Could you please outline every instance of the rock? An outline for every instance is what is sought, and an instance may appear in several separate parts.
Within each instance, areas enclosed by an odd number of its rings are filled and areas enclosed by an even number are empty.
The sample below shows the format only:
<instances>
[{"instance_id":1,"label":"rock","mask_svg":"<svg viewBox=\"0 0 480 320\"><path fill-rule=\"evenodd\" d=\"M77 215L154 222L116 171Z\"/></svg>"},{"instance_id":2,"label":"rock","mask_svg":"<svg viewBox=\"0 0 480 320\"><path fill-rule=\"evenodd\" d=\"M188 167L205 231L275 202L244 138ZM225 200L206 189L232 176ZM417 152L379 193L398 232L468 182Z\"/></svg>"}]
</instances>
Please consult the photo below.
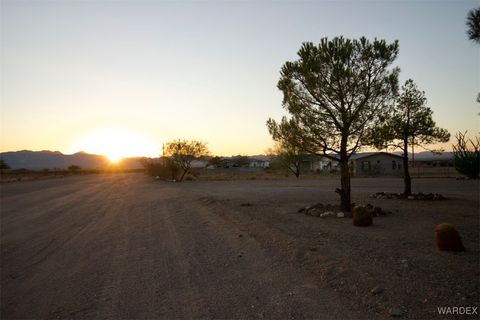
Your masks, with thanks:
<instances>
[{"instance_id":1,"label":"rock","mask_svg":"<svg viewBox=\"0 0 480 320\"><path fill-rule=\"evenodd\" d=\"M440 194L434 194L433 200L445 200L446 198Z\"/></svg>"},{"instance_id":2,"label":"rock","mask_svg":"<svg viewBox=\"0 0 480 320\"><path fill-rule=\"evenodd\" d=\"M248 203L241 203L240 206L245 207L249 207L253 206L253 204L246 202Z\"/></svg>"},{"instance_id":3,"label":"rock","mask_svg":"<svg viewBox=\"0 0 480 320\"><path fill-rule=\"evenodd\" d=\"M342 212L338 212L337 215L338 218L344 218L345 216L346 215Z\"/></svg>"},{"instance_id":4,"label":"rock","mask_svg":"<svg viewBox=\"0 0 480 320\"><path fill-rule=\"evenodd\" d=\"M367 211L371 213L373 217L374 216L378 216L377 215L374 209L374 206L368 203L365 207Z\"/></svg>"},{"instance_id":5,"label":"rock","mask_svg":"<svg viewBox=\"0 0 480 320\"><path fill-rule=\"evenodd\" d=\"M383 292L384 290L384 288L380 286L377 286L373 288L370 292L373 294L379 294Z\"/></svg>"},{"instance_id":6,"label":"rock","mask_svg":"<svg viewBox=\"0 0 480 320\"><path fill-rule=\"evenodd\" d=\"M317 217L321 216L321 212L315 208L313 208L309 210L308 209L307 214L312 216Z\"/></svg>"},{"instance_id":7,"label":"rock","mask_svg":"<svg viewBox=\"0 0 480 320\"><path fill-rule=\"evenodd\" d=\"M320 217L324 218L331 217L335 217L336 215L337 214L331 211L327 211L325 212L321 214L320 213Z\"/></svg>"},{"instance_id":8,"label":"rock","mask_svg":"<svg viewBox=\"0 0 480 320\"><path fill-rule=\"evenodd\" d=\"M458 232L454 227L450 225L445 223L438 224L435 229L436 239L437 248L442 251L452 251L456 252L465 251L461 238Z\"/></svg>"},{"instance_id":9,"label":"rock","mask_svg":"<svg viewBox=\"0 0 480 320\"><path fill-rule=\"evenodd\" d=\"M373 216L371 211L367 210L367 208L363 206L355 206L353 210L353 224L356 226L369 226L373 224Z\"/></svg>"},{"instance_id":10,"label":"rock","mask_svg":"<svg viewBox=\"0 0 480 320\"><path fill-rule=\"evenodd\" d=\"M401 317L403 314L403 312L401 308L399 307L395 307L391 308L389 312L390 316L395 317Z\"/></svg>"},{"instance_id":11,"label":"rock","mask_svg":"<svg viewBox=\"0 0 480 320\"><path fill-rule=\"evenodd\" d=\"M385 215L386 213L379 207L374 207L373 210L375 214L375 215L379 216L377 215Z\"/></svg>"}]
</instances>

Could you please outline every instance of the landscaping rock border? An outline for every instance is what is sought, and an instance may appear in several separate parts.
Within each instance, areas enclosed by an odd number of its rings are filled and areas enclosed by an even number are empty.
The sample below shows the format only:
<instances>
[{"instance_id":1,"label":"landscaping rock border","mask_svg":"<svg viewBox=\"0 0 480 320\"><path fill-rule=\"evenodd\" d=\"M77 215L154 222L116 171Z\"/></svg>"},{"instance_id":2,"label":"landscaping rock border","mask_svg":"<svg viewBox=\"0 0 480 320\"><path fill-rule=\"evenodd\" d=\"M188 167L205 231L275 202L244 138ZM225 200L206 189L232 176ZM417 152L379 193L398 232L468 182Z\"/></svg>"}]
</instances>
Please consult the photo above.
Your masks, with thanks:
<instances>
[{"instance_id":1,"label":"landscaping rock border","mask_svg":"<svg viewBox=\"0 0 480 320\"><path fill-rule=\"evenodd\" d=\"M340 206L336 205L317 203L317 204L301 208L296 212L315 217L327 218L331 217L342 218L351 218L353 213L347 212L342 212ZM373 216L382 216L393 213L385 210L377 206L367 203L364 207L371 212ZM352 203L352 209L357 205Z\"/></svg>"},{"instance_id":2,"label":"landscaping rock border","mask_svg":"<svg viewBox=\"0 0 480 320\"><path fill-rule=\"evenodd\" d=\"M448 199L443 196L443 195L435 193L430 193L426 194L422 193L413 194L409 196L406 196L402 193L379 192L378 192L371 195L370 196L371 198L384 199L398 199L419 200L443 200Z\"/></svg>"}]
</instances>

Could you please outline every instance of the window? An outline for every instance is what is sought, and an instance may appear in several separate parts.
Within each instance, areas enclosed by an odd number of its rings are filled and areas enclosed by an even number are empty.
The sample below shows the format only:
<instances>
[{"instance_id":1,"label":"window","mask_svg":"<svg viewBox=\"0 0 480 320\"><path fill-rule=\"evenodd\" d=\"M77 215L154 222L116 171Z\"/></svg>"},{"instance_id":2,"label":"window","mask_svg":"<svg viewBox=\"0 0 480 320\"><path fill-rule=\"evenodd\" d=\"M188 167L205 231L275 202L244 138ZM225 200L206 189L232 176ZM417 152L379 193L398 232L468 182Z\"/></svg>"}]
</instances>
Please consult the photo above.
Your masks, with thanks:
<instances>
[{"instance_id":1,"label":"window","mask_svg":"<svg viewBox=\"0 0 480 320\"><path fill-rule=\"evenodd\" d=\"M396 162L394 159L392 162L392 170L395 170L396 168Z\"/></svg>"},{"instance_id":2,"label":"window","mask_svg":"<svg viewBox=\"0 0 480 320\"><path fill-rule=\"evenodd\" d=\"M362 161L361 165L362 169L362 171L367 172L371 171L370 170L370 161Z\"/></svg>"}]
</instances>

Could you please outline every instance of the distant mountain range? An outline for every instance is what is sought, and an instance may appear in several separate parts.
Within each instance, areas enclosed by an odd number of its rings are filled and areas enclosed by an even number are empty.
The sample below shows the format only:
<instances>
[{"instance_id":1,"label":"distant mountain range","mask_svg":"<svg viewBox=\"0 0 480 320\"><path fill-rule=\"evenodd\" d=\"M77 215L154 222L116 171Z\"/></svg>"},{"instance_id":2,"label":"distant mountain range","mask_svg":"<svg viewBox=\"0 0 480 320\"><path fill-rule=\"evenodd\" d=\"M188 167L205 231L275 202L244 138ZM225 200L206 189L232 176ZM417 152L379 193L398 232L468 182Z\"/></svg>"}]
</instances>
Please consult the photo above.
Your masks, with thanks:
<instances>
[{"instance_id":1,"label":"distant mountain range","mask_svg":"<svg viewBox=\"0 0 480 320\"><path fill-rule=\"evenodd\" d=\"M65 169L72 165L80 166L83 169L105 169L113 166L106 156L84 153L86 152L79 152L71 155L67 155L57 151L37 151L21 150L23 151L7 152L0 153L0 157L13 169L18 169L22 168L29 169L42 169L47 168L52 169L54 168ZM438 161L453 160L453 152L445 152L438 154L430 152L415 153L415 161ZM116 166L125 169L133 169L142 168L141 161L143 157L132 157L121 160ZM265 160L270 157L263 155L257 155L253 156L249 156L249 158ZM409 158L412 158L410 153Z\"/></svg>"},{"instance_id":2,"label":"distant mountain range","mask_svg":"<svg viewBox=\"0 0 480 320\"><path fill-rule=\"evenodd\" d=\"M18 169L22 168L29 169L42 169L47 168L51 169L56 168L61 169L65 169L72 165L80 166L83 169L103 169L112 167L112 163L105 156L85 153L86 152L79 152L71 155L67 155L57 151L37 151L21 150L23 151L7 152L0 153L0 157L13 169ZM131 158L126 158L120 161L117 166L123 169L132 169L141 168L140 157L135 157Z\"/></svg>"}]
</instances>

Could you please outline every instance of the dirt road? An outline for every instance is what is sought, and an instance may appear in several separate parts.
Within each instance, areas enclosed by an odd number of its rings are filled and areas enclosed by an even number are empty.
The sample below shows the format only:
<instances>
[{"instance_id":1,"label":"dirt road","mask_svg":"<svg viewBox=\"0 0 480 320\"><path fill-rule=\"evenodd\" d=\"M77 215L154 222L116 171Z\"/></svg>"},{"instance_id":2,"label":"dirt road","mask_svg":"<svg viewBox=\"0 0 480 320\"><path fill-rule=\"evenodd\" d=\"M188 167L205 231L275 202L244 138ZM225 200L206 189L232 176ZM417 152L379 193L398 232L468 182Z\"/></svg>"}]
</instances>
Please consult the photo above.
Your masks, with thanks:
<instances>
[{"instance_id":1,"label":"dirt road","mask_svg":"<svg viewBox=\"0 0 480 320\"><path fill-rule=\"evenodd\" d=\"M187 182L180 184L155 181L140 174L111 174L1 185L1 319L46 319L71 318L95 319L212 318L220 319L259 318L289 318L355 319L388 317L389 299L379 301L387 304L384 310L375 303L370 311L349 291L336 291L336 281L340 289L344 280L362 278L367 280L350 281L349 288L368 291L376 282L368 282L367 265L352 272L351 264L341 263L346 254L357 259L369 257L367 253L346 252L352 245L340 235L339 246L331 246L339 230L353 228L350 224L333 221L324 230L304 216L294 214L298 208L320 197L337 199L332 191L337 182L297 181ZM467 225L479 217L471 210L478 206L478 185L466 195ZM372 183L357 179L353 184L363 191L356 194L365 196L372 188ZM389 179L383 191L401 191L401 183ZM478 248L467 258L467 268L478 258ZM478 233L472 229L467 246L478 240ZM370 233L352 241L358 243L362 238L379 235ZM453 186L448 192L454 194L459 190ZM368 232L387 232L381 228ZM407 249L416 244L407 243Z\"/></svg>"},{"instance_id":2,"label":"dirt road","mask_svg":"<svg viewBox=\"0 0 480 320\"><path fill-rule=\"evenodd\" d=\"M277 259L254 239L245 235L233 224L210 212L207 203L171 184L152 181L142 175L128 174L95 176L7 185L2 187L2 223L1 227L2 273L2 318L110 318L114 319L151 318L280 318L354 316L350 312L337 304L331 296L314 285L308 275Z\"/></svg>"}]
</instances>

